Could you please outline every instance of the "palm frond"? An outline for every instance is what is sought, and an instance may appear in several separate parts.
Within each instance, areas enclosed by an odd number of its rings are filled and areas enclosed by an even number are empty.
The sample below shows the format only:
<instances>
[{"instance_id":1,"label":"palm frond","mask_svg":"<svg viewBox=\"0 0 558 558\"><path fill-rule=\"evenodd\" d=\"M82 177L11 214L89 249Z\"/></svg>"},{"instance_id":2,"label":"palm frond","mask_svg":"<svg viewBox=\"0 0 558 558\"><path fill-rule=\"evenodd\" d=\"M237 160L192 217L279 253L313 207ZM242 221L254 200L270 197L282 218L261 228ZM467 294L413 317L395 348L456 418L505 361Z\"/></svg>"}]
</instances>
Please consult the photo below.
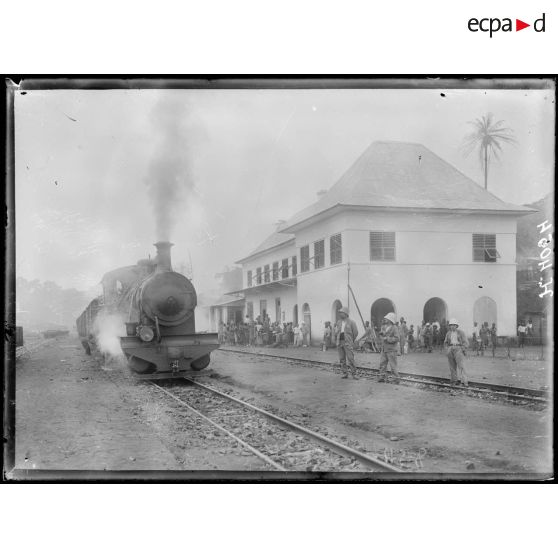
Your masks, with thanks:
<instances>
[{"instance_id":1,"label":"palm frond","mask_svg":"<svg viewBox=\"0 0 558 558\"><path fill-rule=\"evenodd\" d=\"M493 113L488 113L467 123L473 128L464 138L462 150L465 156L469 156L476 148L481 168L485 170L487 165L489 166L492 159L499 159L499 155L503 150L503 144L508 144L517 145L518 143L513 134L513 129L506 126L504 120L495 121Z\"/></svg>"}]
</instances>

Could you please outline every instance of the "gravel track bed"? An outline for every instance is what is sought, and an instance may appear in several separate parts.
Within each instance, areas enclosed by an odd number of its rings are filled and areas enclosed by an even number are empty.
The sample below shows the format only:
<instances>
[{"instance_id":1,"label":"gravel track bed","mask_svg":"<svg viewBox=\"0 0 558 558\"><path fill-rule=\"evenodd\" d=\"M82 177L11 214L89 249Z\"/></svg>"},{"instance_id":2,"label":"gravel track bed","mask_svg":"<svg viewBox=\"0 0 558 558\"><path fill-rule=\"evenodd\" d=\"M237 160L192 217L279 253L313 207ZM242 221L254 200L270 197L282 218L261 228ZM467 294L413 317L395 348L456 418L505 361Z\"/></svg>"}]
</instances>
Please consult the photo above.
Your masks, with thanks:
<instances>
[{"instance_id":1,"label":"gravel track bed","mask_svg":"<svg viewBox=\"0 0 558 558\"><path fill-rule=\"evenodd\" d=\"M351 472L371 472L372 470L359 463L356 459L340 455L316 441L307 438L279 425L270 419L235 402L227 400L215 394L203 391L194 386L169 385L161 382L161 387L165 387L175 395L280 465L285 469L290 471ZM234 446L234 442L229 438L233 444L233 450L239 451L241 455L254 455L242 447L238 448ZM223 438L222 433L211 426L209 435L213 437L219 432L218 437ZM271 467L262 461L263 470ZM291 420L288 416L281 417Z\"/></svg>"},{"instance_id":2,"label":"gravel track bed","mask_svg":"<svg viewBox=\"0 0 558 558\"><path fill-rule=\"evenodd\" d=\"M274 405L265 403L254 397L248 397L244 396L233 388L225 387L231 385L231 378L212 372L205 381L210 387L214 387L227 394L243 400L262 409L322 435L333 441L395 466L406 472L422 472L424 465L424 460L427 456L428 452L426 448L420 447L397 448L384 446L366 447L360 442L342 434L340 435L323 426L318 426L312 422L309 412L299 411L285 412ZM349 419L338 418L338 423L365 431L370 430L368 424L358 424ZM269 393L257 390L252 386L244 386L258 396L269 397ZM304 365L310 368L312 365ZM347 457L345 461L351 461Z\"/></svg>"}]
</instances>

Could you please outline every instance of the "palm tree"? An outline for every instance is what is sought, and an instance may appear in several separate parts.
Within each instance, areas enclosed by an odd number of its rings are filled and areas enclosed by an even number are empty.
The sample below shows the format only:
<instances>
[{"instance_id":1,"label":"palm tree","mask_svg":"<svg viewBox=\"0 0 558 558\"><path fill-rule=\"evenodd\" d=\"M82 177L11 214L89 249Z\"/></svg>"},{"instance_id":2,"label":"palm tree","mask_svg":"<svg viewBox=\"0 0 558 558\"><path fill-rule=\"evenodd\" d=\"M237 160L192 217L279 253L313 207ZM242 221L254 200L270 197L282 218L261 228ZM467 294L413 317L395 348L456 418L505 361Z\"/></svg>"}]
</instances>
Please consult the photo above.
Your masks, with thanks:
<instances>
[{"instance_id":1,"label":"palm tree","mask_svg":"<svg viewBox=\"0 0 558 558\"><path fill-rule=\"evenodd\" d=\"M502 150L502 144L505 143L516 145L517 141L513 135L513 129L503 126L504 121L502 120L495 122L493 114L489 113L468 123L473 126L474 131L464 137L464 152L467 157L473 150L478 149L478 153L481 167L484 169L484 183L485 189L487 189L488 179L488 168L492 158L499 159L499 154Z\"/></svg>"}]
</instances>

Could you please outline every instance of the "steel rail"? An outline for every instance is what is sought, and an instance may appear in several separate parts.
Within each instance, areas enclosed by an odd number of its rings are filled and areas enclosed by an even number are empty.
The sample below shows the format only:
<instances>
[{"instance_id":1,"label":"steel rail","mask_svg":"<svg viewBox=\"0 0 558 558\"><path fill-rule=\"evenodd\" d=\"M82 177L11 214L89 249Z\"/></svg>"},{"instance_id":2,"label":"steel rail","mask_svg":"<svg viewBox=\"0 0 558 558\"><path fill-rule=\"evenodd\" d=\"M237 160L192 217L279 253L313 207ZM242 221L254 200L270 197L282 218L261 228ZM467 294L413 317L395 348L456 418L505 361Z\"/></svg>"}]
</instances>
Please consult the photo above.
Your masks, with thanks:
<instances>
[{"instance_id":1,"label":"steel rail","mask_svg":"<svg viewBox=\"0 0 558 558\"><path fill-rule=\"evenodd\" d=\"M434 376L430 376L412 373L400 373L401 380L408 382L439 387L448 387L466 392L491 393L498 395L504 395L509 398L518 400L539 402L544 403L548 402L548 393L543 390L537 390L530 388L526 388L478 382L469 382L469 387L461 386L451 386L450 379ZM228 352L266 357L289 361L322 366L334 366L337 364L316 360L296 357L246 351L237 349L219 348L218 350L224 352ZM364 366L356 366L357 370L377 376L380 369Z\"/></svg>"},{"instance_id":2,"label":"steel rail","mask_svg":"<svg viewBox=\"0 0 558 558\"><path fill-rule=\"evenodd\" d=\"M261 459L278 470L283 472L287 471L286 469L263 454L256 449L239 438L234 434L221 426L208 417L199 412L199 411L181 399L173 394L168 390L160 386L151 380L150 383L183 406L203 419L208 422L214 427L226 434Z\"/></svg>"},{"instance_id":3,"label":"steel rail","mask_svg":"<svg viewBox=\"0 0 558 558\"><path fill-rule=\"evenodd\" d=\"M237 403L267 417L277 423L303 435L319 441L337 453L357 460L363 465L390 472L401 473L402 470L385 462L362 453L345 445L330 439L316 432L310 430L306 428L251 404L207 385L188 379L189 382L196 386Z\"/></svg>"}]
</instances>

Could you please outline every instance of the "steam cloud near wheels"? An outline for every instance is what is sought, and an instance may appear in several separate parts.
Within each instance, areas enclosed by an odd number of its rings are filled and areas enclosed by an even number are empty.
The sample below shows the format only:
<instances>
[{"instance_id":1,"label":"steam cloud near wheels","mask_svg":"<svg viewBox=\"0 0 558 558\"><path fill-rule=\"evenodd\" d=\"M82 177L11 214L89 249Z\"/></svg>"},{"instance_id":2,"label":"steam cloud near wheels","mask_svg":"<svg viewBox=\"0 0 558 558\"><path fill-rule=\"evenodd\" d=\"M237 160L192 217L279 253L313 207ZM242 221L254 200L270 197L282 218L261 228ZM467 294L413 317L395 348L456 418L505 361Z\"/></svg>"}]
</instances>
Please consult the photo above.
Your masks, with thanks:
<instances>
[{"instance_id":1,"label":"steam cloud near wheels","mask_svg":"<svg viewBox=\"0 0 558 558\"><path fill-rule=\"evenodd\" d=\"M96 317L92 328L98 344L99 349L104 353L106 353L113 357L124 356L120 344L120 337L125 335L125 330L124 317L118 314L105 312L101 311Z\"/></svg>"}]
</instances>

